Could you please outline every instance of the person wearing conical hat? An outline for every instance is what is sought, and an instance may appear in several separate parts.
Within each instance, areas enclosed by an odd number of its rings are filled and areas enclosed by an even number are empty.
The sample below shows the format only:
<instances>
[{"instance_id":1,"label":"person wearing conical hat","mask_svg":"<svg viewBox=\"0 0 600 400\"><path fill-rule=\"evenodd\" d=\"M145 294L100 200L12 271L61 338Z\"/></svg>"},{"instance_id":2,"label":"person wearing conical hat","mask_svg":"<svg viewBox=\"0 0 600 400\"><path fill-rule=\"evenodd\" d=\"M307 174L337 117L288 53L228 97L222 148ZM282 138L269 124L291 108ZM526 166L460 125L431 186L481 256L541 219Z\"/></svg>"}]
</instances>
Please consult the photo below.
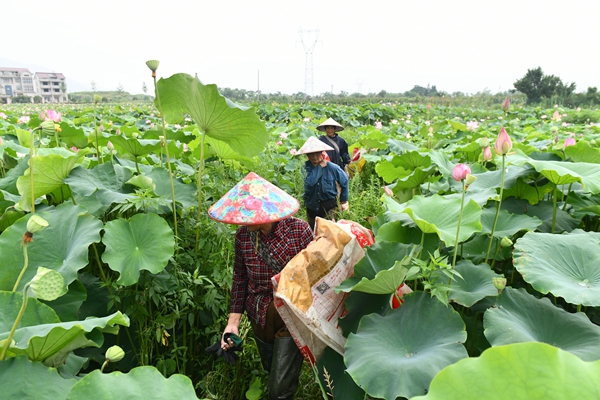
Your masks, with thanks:
<instances>
[{"instance_id":1,"label":"person wearing conical hat","mask_svg":"<svg viewBox=\"0 0 600 400\"><path fill-rule=\"evenodd\" d=\"M342 170L346 171L346 166L351 163L351 158L349 154L347 142L343 138L339 136L337 132L343 131L345 128L333 119L331 117L316 127L316 129L327 134L318 137L322 142L332 147L332 150L328 150L327 153L331 161L339 166Z\"/></svg>"},{"instance_id":2,"label":"person wearing conical hat","mask_svg":"<svg viewBox=\"0 0 600 400\"><path fill-rule=\"evenodd\" d=\"M307 222L291 216L299 210L299 202L279 188L252 172L209 208L208 213L212 219L225 223L239 225L235 237L235 256L230 311L228 322L221 339L221 346L224 351L232 350L235 345L231 339L224 340L226 332L238 335L242 316L245 311L250 320L263 366L269 373L268 390L270 399L292 399L297 388L303 361L303 357L273 303L273 289L271 278L280 272L293 257L308 246L313 239L313 234Z\"/></svg>"},{"instance_id":3,"label":"person wearing conical hat","mask_svg":"<svg viewBox=\"0 0 600 400\"><path fill-rule=\"evenodd\" d=\"M345 210L349 210L348 197L348 178L344 171L337 165L324 159L323 154L333 149L333 148L314 137L310 137L296 154L305 154L308 158L304 166L304 190L303 197L309 225L314 231L316 217L328 219L336 219L340 209Z\"/></svg>"}]
</instances>

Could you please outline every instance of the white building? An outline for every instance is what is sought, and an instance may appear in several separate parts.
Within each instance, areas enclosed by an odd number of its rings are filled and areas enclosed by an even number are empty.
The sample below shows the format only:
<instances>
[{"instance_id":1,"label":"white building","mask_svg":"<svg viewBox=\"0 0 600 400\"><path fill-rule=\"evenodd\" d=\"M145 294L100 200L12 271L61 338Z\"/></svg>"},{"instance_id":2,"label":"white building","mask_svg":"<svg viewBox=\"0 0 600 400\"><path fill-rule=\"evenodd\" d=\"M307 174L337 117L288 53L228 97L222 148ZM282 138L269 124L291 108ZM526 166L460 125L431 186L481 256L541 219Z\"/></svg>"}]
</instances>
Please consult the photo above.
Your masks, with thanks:
<instances>
[{"instance_id":1,"label":"white building","mask_svg":"<svg viewBox=\"0 0 600 400\"><path fill-rule=\"evenodd\" d=\"M66 77L61 73L57 73L35 72L35 79L38 95L42 97L44 103L61 103L66 102L68 98L67 96Z\"/></svg>"},{"instance_id":2,"label":"white building","mask_svg":"<svg viewBox=\"0 0 600 400\"><path fill-rule=\"evenodd\" d=\"M0 99L4 99L9 102L11 97L23 95L30 97L31 102L33 102L33 97L37 94L34 89L34 85L33 81L34 75L26 68L22 68L0 67Z\"/></svg>"}]
</instances>

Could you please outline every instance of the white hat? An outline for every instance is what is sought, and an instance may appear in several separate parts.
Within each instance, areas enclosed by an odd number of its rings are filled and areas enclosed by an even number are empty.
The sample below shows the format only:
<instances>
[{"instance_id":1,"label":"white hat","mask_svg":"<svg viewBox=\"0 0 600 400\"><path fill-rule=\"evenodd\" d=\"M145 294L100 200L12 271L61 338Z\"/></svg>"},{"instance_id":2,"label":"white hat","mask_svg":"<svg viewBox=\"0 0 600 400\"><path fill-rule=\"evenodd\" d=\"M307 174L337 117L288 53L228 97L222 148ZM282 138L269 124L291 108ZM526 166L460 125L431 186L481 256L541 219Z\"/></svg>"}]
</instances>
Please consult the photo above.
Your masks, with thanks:
<instances>
[{"instance_id":1,"label":"white hat","mask_svg":"<svg viewBox=\"0 0 600 400\"><path fill-rule=\"evenodd\" d=\"M331 118L330 118L325 121L316 127L317 130L325 132L326 130L326 126L334 126L335 130L335 132L339 132L345 129L344 128L343 126L342 126L337 122Z\"/></svg>"},{"instance_id":2,"label":"white hat","mask_svg":"<svg viewBox=\"0 0 600 400\"><path fill-rule=\"evenodd\" d=\"M313 136L311 136L298 151L296 154L303 154L314 153L324 151L328 151L335 150L330 146Z\"/></svg>"}]
</instances>

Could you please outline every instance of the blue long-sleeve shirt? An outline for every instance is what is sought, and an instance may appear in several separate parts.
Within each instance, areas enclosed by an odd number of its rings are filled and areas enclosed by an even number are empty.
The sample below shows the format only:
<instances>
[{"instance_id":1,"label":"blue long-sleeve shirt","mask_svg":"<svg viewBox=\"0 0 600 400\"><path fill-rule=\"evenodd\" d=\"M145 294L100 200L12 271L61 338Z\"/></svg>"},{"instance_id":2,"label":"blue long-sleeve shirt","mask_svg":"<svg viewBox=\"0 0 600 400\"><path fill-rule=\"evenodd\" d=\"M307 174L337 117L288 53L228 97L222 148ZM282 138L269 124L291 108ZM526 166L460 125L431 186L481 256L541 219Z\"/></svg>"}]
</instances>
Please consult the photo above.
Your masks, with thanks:
<instances>
[{"instance_id":1,"label":"blue long-sleeve shirt","mask_svg":"<svg viewBox=\"0 0 600 400\"><path fill-rule=\"evenodd\" d=\"M305 166L306 177L304 182L305 186L305 191L303 196L306 208L312 210L319 210L319 202L336 199L338 194L336 182L341 186L340 202L344 202L348 201L348 179L344 171L337 165L331 162L327 162L325 167L318 166L313 166L310 161L306 161Z\"/></svg>"}]
</instances>

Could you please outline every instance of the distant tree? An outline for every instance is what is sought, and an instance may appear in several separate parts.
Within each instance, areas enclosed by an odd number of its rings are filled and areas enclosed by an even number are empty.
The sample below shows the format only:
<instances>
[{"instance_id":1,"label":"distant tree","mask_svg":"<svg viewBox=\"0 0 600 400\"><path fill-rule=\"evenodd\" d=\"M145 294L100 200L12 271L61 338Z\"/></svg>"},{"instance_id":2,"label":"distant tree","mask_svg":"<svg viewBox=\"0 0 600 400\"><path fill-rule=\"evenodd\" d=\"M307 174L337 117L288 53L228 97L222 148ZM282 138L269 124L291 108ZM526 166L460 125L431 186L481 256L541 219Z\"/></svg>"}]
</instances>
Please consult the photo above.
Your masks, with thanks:
<instances>
[{"instance_id":1,"label":"distant tree","mask_svg":"<svg viewBox=\"0 0 600 400\"><path fill-rule=\"evenodd\" d=\"M64 93L66 93L67 89L67 87L65 83L66 82L62 82L60 86L61 87L61 91Z\"/></svg>"},{"instance_id":2,"label":"distant tree","mask_svg":"<svg viewBox=\"0 0 600 400\"><path fill-rule=\"evenodd\" d=\"M143 82L142 91L143 89L144 94L148 93L147 92L147 87L145 82Z\"/></svg>"},{"instance_id":3,"label":"distant tree","mask_svg":"<svg viewBox=\"0 0 600 400\"><path fill-rule=\"evenodd\" d=\"M564 84L559 77L552 75L544 75L543 70L539 67L535 69L528 69L528 70L524 77L514 82L515 89L527 96L527 104L536 103L540 102L543 99L548 99L553 96L557 96L564 99L573 94L576 88L576 83Z\"/></svg>"},{"instance_id":4,"label":"distant tree","mask_svg":"<svg viewBox=\"0 0 600 400\"><path fill-rule=\"evenodd\" d=\"M124 87L119 83L116 89L118 93L123 93L124 91Z\"/></svg>"},{"instance_id":5,"label":"distant tree","mask_svg":"<svg viewBox=\"0 0 600 400\"><path fill-rule=\"evenodd\" d=\"M32 101L32 99L28 96L21 94L22 95L15 96L11 99L13 103L31 103Z\"/></svg>"},{"instance_id":6,"label":"distant tree","mask_svg":"<svg viewBox=\"0 0 600 400\"><path fill-rule=\"evenodd\" d=\"M91 81L90 83L92 91L95 92L96 90L96 85L95 81Z\"/></svg>"},{"instance_id":7,"label":"distant tree","mask_svg":"<svg viewBox=\"0 0 600 400\"><path fill-rule=\"evenodd\" d=\"M42 99L43 100L41 96L37 95L33 97L33 99L34 103L38 104L42 103Z\"/></svg>"},{"instance_id":8,"label":"distant tree","mask_svg":"<svg viewBox=\"0 0 600 400\"><path fill-rule=\"evenodd\" d=\"M386 97L387 93L385 90L381 90L377 95L377 96L382 98Z\"/></svg>"}]
</instances>

